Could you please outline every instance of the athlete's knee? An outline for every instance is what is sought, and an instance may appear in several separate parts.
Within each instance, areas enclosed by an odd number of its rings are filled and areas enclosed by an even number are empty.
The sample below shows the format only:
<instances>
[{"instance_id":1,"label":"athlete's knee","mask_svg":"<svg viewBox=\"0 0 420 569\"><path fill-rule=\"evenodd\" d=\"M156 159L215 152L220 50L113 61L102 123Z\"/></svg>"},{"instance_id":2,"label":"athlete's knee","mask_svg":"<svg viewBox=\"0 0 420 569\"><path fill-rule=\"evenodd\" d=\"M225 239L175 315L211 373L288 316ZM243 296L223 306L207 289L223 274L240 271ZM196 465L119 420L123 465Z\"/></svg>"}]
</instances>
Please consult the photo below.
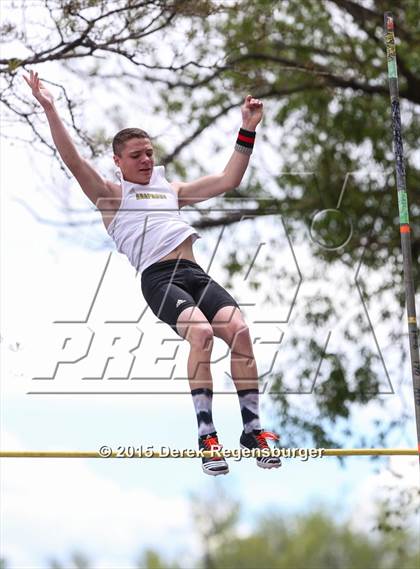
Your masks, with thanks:
<instances>
[{"instance_id":1,"label":"athlete's knee","mask_svg":"<svg viewBox=\"0 0 420 569\"><path fill-rule=\"evenodd\" d=\"M252 342L249 327L241 318L232 322L229 326L228 334L231 340L230 344L231 350L237 352L245 354L249 354L252 350Z\"/></svg>"},{"instance_id":2,"label":"athlete's knee","mask_svg":"<svg viewBox=\"0 0 420 569\"><path fill-rule=\"evenodd\" d=\"M203 350L211 350L213 343L213 332L212 327L208 324L202 323L196 324L191 324L188 332L187 339L193 348Z\"/></svg>"}]
</instances>

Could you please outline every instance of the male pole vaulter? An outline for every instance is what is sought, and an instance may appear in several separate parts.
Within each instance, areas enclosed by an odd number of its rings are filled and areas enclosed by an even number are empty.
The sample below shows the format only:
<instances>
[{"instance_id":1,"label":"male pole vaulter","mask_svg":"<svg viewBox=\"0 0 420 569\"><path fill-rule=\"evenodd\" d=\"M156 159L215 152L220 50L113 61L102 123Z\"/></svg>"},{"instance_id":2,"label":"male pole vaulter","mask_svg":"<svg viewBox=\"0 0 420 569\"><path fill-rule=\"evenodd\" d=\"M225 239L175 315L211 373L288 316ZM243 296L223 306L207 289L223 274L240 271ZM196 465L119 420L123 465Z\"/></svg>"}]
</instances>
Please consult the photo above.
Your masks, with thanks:
<instances>
[{"instance_id":1,"label":"male pole vaulter","mask_svg":"<svg viewBox=\"0 0 420 569\"><path fill-rule=\"evenodd\" d=\"M149 134L138 128L127 128L115 134L112 145L114 161L121 173L121 185L103 179L78 153L56 110L53 97L40 80L36 72L30 71L30 75L24 77L34 96L44 109L55 145L61 157L76 179L84 192L100 211L107 231L114 241L119 252L124 253L141 275L141 286L144 297L154 314L190 343L188 363L188 376L198 424L199 448L204 450L221 449L212 417L212 381L210 362L214 336L222 338L231 349L231 373L237 391L243 423L243 430L240 440L241 447L251 449L268 449L267 439L277 440L277 436L261 428L259 410L258 374L249 330L237 303L232 296L198 265L193 254L193 243L200 237L194 228L181 218L179 210L184 206L200 202L228 192L239 185L247 168L255 139L255 130L263 116L263 102L248 95L241 108L242 123L231 158L221 173L205 176L190 182L166 181L164 166L154 166L154 151ZM202 458L202 470L209 475L228 474L228 465L222 457ZM262 456L257 458L257 465L263 468L275 468L281 465L278 457Z\"/></svg>"}]
</instances>

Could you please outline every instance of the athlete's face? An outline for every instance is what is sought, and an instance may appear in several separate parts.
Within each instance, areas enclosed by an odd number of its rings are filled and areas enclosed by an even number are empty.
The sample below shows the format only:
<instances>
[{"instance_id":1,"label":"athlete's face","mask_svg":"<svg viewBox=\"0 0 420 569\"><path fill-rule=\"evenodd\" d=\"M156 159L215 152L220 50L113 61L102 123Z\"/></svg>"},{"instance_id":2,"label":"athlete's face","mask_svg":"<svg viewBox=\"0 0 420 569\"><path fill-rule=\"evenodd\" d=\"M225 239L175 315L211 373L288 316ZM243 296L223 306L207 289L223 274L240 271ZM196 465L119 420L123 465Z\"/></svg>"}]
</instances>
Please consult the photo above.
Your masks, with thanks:
<instances>
[{"instance_id":1,"label":"athlete's face","mask_svg":"<svg viewBox=\"0 0 420 569\"><path fill-rule=\"evenodd\" d=\"M149 139L139 138L132 138L125 142L124 146L121 152L121 156L114 155L114 163L121 169L124 179L131 182L145 185L149 183L152 175L154 163L154 156L153 147Z\"/></svg>"}]
</instances>

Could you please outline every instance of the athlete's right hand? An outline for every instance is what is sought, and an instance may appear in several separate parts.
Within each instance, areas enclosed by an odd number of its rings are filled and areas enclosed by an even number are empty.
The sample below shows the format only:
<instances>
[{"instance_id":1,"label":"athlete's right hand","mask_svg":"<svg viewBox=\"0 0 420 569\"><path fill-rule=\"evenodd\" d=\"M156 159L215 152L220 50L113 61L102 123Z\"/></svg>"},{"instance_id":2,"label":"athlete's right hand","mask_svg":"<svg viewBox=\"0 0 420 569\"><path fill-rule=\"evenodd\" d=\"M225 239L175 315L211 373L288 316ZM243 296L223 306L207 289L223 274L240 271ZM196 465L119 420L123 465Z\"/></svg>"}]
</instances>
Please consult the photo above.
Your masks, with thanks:
<instances>
[{"instance_id":1,"label":"athlete's right hand","mask_svg":"<svg viewBox=\"0 0 420 569\"><path fill-rule=\"evenodd\" d=\"M44 108L53 105L54 99L51 93L47 89L38 77L38 73L31 70L29 77L24 75L23 77L28 85L32 90L33 95Z\"/></svg>"}]
</instances>

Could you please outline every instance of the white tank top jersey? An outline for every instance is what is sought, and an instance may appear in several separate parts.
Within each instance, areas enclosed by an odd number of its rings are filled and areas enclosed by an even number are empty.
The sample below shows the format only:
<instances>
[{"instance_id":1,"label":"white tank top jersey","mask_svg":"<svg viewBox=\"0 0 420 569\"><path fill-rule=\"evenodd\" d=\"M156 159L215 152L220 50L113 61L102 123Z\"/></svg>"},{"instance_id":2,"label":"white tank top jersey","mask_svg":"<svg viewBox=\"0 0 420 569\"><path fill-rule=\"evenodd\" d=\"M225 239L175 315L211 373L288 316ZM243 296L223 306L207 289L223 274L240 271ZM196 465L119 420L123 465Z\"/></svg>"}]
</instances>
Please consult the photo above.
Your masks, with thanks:
<instances>
[{"instance_id":1,"label":"white tank top jersey","mask_svg":"<svg viewBox=\"0 0 420 569\"><path fill-rule=\"evenodd\" d=\"M136 270L141 273L149 266L158 261L172 251L188 237L193 235L193 242L200 236L195 229L180 217L178 198L176 193L165 178L165 166L154 166L149 184L143 185L125 181L121 174L122 197L120 206L107 229L108 233L114 241L118 251L126 255Z\"/></svg>"}]
</instances>

